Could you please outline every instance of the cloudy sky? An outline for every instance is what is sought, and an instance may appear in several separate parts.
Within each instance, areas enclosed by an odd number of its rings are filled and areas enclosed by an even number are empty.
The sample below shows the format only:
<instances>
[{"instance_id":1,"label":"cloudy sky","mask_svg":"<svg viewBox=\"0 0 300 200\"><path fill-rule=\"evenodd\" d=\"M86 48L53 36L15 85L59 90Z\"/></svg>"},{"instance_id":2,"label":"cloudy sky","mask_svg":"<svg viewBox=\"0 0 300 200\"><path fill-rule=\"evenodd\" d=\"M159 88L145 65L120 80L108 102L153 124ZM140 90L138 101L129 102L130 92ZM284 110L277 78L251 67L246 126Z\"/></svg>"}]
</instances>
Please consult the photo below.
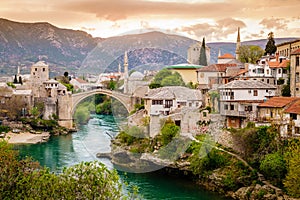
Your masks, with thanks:
<instances>
[{"instance_id":1,"label":"cloudy sky","mask_svg":"<svg viewBox=\"0 0 300 200\"><path fill-rule=\"evenodd\" d=\"M170 33L180 34L194 39L201 40L205 36L208 42L220 41L235 42L237 27L241 27L241 39L246 40L267 38L268 33L273 31L276 37L300 37L300 0L50 0L0 0L0 17L12 20L24 22L37 22L46 21L61 28L69 28L86 31L95 37L109 37L122 34L142 32L144 30L158 30Z\"/></svg>"}]
</instances>

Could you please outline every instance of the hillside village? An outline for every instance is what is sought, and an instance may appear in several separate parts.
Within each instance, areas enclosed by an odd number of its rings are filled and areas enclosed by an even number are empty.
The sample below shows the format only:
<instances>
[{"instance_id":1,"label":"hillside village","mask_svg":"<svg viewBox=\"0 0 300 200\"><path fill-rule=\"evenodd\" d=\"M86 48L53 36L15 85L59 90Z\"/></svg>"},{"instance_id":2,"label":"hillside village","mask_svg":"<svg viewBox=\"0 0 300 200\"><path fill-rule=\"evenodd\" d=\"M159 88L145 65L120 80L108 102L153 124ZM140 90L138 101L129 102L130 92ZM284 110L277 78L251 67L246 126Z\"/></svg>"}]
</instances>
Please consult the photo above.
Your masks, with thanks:
<instances>
[{"instance_id":1,"label":"hillside village","mask_svg":"<svg viewBox=\"0 0 300 200\"><path fill-rule=\"evenodd\" d=\"M239 60L241 43L239 28L238 30L235 56L228 53L219 51L217 63L210 63L210 48L205 46L207 65L199 65L199 59L202 43L198 42L192 45L187 49L188 63L166 66L165 69L180 74L185 84L189 84L194 87L173 86L151 89L148 86L153 78L158 72L149 70L143 73L136 71L128 72L128 55L125 51L123 67L119 64L117 72L109 73L102 73L98 75L89 75L79 78L72 72L66 77L62 76L67 84L71 84L73 88L71 93L63 82L61 78L49 79L49 73L51 69L45 62L40 61L32 65L30 74L21 74L19 67L15 76L11 78L2 78L1 87L1 118L8 118L10 112L6 105L13 99L21 99L20 106L14 107L21 110L15 112L19 115L29 115L31 109L39 103L45 103L42 115L44 119L50 119L54 116L58 117L60 125L69 127L64 120L71 108L67 102L70 102L71 94L100 88L108 88L111 81L123 81L123 85L114 89L128 95L136 97L136 103L144 102L145 109L129 117L129 124L134 125L139 124L139 119L146 116L150 117L150 135L155 136L161 128L156 126L161 118L172 118L181 128L182 133L195 133L200 130L197 123L210 120L210 113L215 114L219 113L224 122L222 127L242 128L246 126L248 122L254 122L257 126L275 124L280 125L280 132L283 137L300 135L300 109L298 105L300 101L299 64L300 40L278 44L276 53L272 55L264 55L254 63L243 63ZM284 86L290 86L290 97L282 96ZM201 113L195 111L200 109Z\"/></svg>"}]
</instances>

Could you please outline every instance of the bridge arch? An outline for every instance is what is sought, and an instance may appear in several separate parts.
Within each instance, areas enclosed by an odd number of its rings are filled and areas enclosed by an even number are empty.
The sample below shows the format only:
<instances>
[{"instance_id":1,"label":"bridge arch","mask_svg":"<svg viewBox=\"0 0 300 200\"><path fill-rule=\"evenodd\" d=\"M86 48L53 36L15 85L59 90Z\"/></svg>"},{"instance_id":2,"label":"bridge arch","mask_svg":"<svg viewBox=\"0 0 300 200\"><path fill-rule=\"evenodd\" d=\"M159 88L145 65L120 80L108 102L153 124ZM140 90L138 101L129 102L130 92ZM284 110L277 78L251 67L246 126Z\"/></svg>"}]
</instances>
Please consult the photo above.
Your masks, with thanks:
<instances>
[{"instance_id":1,"label":"bridge arch","mask_svg":"<svg viewBox=\"0 0 300 200\"><path fill-rule=\"evenodd\" d=\"M114 98L123 104L124 106L127 110L129 113L133 108L133 97L122 93L110 90L104 89L95 89L97 90L93 90L79 93L75 94L72 95L72 108L71 112L72 116L74 115L77 105L84 99L90 96L97 94L104 94Z\"/></svg>"}]
</instances>

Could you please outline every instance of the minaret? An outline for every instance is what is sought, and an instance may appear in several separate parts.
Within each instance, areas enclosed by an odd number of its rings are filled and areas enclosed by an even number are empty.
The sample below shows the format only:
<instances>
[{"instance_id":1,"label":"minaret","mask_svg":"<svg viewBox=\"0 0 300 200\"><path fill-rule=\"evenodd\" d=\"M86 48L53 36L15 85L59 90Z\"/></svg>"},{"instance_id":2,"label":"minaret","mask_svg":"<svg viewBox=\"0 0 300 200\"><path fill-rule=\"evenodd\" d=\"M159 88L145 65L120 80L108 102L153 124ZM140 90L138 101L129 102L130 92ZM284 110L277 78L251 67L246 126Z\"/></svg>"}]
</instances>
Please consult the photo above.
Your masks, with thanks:
<instances>
[{"instance_id":1,"label":"minaret","mask_svg":"<svg viewBox=\"0 0 300 200\"><path fill-rule=\"evenodd\" d=\"M236 49L235 54L236 52L236 60L240 59L239 58L239 53L240 55L239 49L241 45L240 38L240 29L238 26L238 33L237 38Z\"/></svg>"},{"instance_id":2,"label":"minaret","mask_svg":"<svg viewBox=\"0 0 300 200\"><path fill-rule=\"evenodd\" d=\"M124 92L125 94L128 93L128 58L127 51L125 51L124 60Z\"/></svg>"},{"instance_id":3,"label":"minaret","mask_svg":"<svg viewBox=\"0 0 300 200\"><path fill-rule=\"evenodd\" d=\"M219 57L221 57L221 49L219 47L218 56Z\"/></svg>"},{"instance_id":4,"label":"minaret","mask_svg":"<svg viewBox=\"0 0 300 200\"><path fill-rule=\"evenodd\" d=\"M119 62L118 69L118 73L121 74L121 66Z\"/></svg>"}]
</instances>

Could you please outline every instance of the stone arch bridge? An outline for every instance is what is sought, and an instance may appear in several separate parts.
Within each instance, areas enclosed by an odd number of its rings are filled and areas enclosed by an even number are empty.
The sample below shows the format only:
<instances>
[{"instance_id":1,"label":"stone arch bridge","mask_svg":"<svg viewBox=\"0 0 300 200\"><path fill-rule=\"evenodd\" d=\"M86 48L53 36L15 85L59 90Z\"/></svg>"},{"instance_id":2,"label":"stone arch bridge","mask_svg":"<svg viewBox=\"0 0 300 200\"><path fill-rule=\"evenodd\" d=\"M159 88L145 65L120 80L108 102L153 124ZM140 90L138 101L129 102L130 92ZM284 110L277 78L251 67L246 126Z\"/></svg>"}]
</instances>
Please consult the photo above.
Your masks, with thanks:
<instances>
[{"instance_id":1,"label":"stone arch bridge","mask_svg":"<svg viewBox=\"0 0 300 200\"><path fill-rule=\"evenodd\" d=\"M67 128L73 128L73 116L75 112L76 108L76 107L79 103L79 102L88 97L97 94L104 94L114 98L122 103L127 110L129 112L134 109L134 105L136 102L136 97L126 94L119 92L114 91L105 89L97 89L84 92L83 92L70 95L71 98L66 102L68 105L64 104L60 109L59 107L59 113L60 111L61 115L59 119L59 124Z\"/></svg>"},{"instance_id":2,"label":"stone arch bridge","mask_svg":"<svg viewBox=\"0 0 300 200\"><path fill-rule=\"evenodd\" d=\"M129 113L134 107L135 99L133 96L130 96L123 93L105 89L96 89L94 90L87 91L85 92L77 93L72 95L72 109L71 113L74 114L76 107L77 106L79 102L88 97L97 94L104 94L114 98L121 102L125 107Z\"/></svg>"}]
</instances>

